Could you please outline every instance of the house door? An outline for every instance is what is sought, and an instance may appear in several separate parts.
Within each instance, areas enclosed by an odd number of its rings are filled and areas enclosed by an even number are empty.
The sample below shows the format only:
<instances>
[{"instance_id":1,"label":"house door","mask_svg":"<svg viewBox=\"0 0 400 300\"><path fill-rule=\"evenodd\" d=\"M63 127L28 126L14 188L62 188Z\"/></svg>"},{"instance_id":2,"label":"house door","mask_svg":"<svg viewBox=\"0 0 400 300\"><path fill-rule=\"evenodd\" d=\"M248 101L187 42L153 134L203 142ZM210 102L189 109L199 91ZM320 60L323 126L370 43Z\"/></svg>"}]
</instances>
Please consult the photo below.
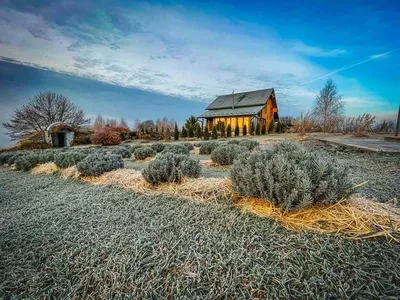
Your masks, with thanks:
<instances>
[{"instance_id":1,"label":"house door","mask_svg":"<svg viewBox=\"0 0 400 300\"><path fill-rule=\"evenodd\" d=\"M65 145L65 133L57 133L58 143L58 147L64 147Z\"/></svg>"}]
</instances>

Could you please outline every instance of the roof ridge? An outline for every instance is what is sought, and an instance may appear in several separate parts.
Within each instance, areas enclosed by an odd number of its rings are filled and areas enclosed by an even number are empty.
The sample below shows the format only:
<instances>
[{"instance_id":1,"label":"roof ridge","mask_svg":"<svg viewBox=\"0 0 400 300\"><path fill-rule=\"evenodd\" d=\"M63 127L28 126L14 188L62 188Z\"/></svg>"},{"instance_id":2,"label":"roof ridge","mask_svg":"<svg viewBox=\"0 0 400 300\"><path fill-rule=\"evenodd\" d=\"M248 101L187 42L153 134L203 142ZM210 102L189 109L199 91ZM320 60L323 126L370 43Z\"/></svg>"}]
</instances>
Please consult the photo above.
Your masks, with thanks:
<instances>
[{"instance_id":1,"label":"roof ridge","mask_svg":"<svg viewBox=\"0 0 400 300\"><path fill-rule=\"evenodd\" d=\"M267 89L262 89L249 91L239 92L237 93L233 93L233 95L241 94L245 93L249 93L262 91L271 90L275 88L265 88ZM217 98L221 96L227 96L232 95L232 93L228 94L218 95Z\"/></svg>"}]
</instances>

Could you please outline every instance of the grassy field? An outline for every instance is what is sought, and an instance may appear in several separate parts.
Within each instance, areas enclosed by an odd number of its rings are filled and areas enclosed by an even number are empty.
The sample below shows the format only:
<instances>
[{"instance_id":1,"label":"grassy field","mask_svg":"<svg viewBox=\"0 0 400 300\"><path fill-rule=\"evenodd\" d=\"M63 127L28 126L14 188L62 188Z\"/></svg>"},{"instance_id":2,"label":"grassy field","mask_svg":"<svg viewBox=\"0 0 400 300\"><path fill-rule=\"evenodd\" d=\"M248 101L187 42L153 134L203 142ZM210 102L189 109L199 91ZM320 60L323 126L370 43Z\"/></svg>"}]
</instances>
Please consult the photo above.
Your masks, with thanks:
<instances>
[{"instance_id":1,"label":"grassy field","mask_svg":"<svg viewBox=\"0 0 400 300\"><path fill-rule=\"evenodd\" d=\"M356 241L339 237L311 234L303 234L287 231L270 220L240 213L237 209L222 205L195 204L186 200L146 196L119 189L86 185L79 182L65 181L56 176L43 176L0 169L0 288L0 298L93 299L219 299L223 298L310 299L396 299L400 293L400 244L389 244L382 239Z\"/></svg>"}]
</instances>

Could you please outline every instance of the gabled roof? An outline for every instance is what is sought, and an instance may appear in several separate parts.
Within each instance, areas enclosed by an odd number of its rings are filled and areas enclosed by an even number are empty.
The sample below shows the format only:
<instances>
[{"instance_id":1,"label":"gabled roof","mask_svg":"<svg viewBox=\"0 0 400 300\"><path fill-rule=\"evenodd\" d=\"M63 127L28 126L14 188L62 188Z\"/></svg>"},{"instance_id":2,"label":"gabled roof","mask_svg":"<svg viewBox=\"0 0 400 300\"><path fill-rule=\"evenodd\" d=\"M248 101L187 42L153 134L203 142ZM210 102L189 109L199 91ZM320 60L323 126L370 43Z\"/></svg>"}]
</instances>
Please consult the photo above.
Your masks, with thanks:
<instances>
[{"instance_id":1,"label":"gabled roof","mask_svg":"<svg viewBox=\"0 0 400 300\"><path fill-rule=\"evenodd\" d=\"M240 115L255 115L259 113L264 107L264 105L259 105L257 106L246 107L242 107L231 109L233 108L219 109L215 109L207 111L200 116L199 118L221 117Z\"/></svg>"},{"instance_id":2,"label":"gabled roof","mask_svg":"<svg viewBox=\"0 0 400 300\"><path fill-rule=\"evenodd\" d=\"M234 104L234 108L254 106L264 105L271 94L274 94L274 88L267 89L254 91L252 91L225 95L219 96L205 109L207 110L224 109L228 108L232 109L232 104Z\"/></svg>"}]
</instances>

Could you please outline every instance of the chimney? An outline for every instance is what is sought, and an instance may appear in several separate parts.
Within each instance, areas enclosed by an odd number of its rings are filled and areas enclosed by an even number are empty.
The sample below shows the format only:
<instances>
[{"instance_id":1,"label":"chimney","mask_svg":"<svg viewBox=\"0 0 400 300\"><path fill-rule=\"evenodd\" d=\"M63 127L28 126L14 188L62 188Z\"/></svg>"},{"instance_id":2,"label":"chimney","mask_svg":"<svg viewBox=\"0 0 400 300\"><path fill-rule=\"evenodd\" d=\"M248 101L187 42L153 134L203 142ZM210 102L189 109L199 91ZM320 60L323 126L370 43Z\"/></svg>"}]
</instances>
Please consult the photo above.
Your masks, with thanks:
<instances>
[{"instance_id":1,"label":"chimney","mask_svg":"<svg viewBox=\"0 0 400 300\"><path fill-rule=\"evenodd\" d=\"M232 109L234 109L234 89L232 92Z\"/></svg>"}]
</instances>

